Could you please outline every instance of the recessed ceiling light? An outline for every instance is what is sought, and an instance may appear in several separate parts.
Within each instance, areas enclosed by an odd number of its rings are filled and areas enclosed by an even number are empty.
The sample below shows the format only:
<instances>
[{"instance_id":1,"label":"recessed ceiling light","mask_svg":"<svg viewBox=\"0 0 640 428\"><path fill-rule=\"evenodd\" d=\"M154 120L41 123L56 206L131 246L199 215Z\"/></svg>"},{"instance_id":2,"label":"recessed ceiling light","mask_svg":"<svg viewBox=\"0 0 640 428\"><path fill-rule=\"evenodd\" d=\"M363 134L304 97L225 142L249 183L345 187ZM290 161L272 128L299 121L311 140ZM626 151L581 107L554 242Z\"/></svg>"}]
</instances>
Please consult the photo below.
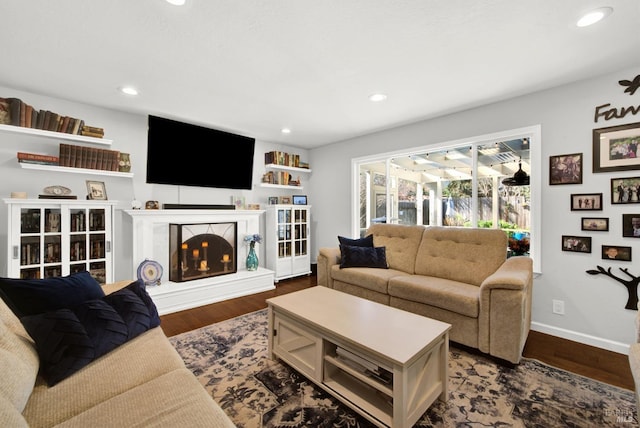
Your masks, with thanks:
<instances>
[{"instance_id":1,"label":"recessed ceiling light","mask_svg":"<svg viewBox=\"0 0 640 428\"><path fill-rule=\"evenodd\" d=\"M120 88L119 88L121 92L127 95L135 96L139 94L139 91L135 88L131 86L124 86Z\"/></svg>"},{"instance_id":2,"label":"recessed ceiling light","mask_svg":"<svg viewBox=\"0 0 640 428\"><path fill-rule=\"evenodd\" d=\"M173 5L180 6L184 5L186 1L187 0L165 0L169 3Z\"/></svg>"},{"instance_id":3,"label":"recessed ceiling light","mask_svg":"<svg viewBox=\"0 0 640 428\"><path fill-rule=\"evenodd\" d=\"M576 25L579 27L584 27L592 25L600 21L608 16L613 12L613 8L609 7L602 7L591 11L585 14L577 21Z\"/></svg>"},{"instance_id":4,"label":"recessed ceiling light","mask_svg":"<svg viewBox=\"0 0 640 428\"><path fill-rule=\"evenodd\" d=\"M281 131L281 133L285 134L289 134L291 133L291 129L287 128L282 128Z\"/></svg>"},{"instance_id":5,"label":"recessed ceiling light","mask_svg":"<svg viewBox=\"0 0 640 428\"><path fill-rule=\"evenodd\" d=\"M383 101L387 99L387 95L386 95L382 93L376 93L369 96L369 100L373 102L378 102Z\"/></svg>"}]
</instances>

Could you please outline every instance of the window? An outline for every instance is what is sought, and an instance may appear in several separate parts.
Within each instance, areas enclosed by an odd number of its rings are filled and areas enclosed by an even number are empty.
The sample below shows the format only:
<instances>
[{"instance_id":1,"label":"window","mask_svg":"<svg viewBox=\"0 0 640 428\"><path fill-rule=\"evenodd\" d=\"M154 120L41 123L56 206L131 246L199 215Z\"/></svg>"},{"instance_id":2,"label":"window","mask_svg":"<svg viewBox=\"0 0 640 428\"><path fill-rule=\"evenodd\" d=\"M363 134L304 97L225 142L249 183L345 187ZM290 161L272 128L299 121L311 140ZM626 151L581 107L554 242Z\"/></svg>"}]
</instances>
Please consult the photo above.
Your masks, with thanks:
<instances>
[{"instance_id":1,"label":"window","mask_svg":"<svg viewBox=\"0 0 640 428\"><path fill-rule=\"evenodd\" d=\"M354 202L354 235L362 236L371 223L384 223L499 228L518 239L527 238L531 242L529 254L534 258L534 271L540 272L539 260L536 264L535 250L539 248L539 231L540 211L535 203L540 186L540 163L539 158L540 126L527 128L484 136L454 143L422 147L399 153L390 153L353 160L352 167L358 200ZM503 180L512 178L520 168L530 177L530 185L504 185Z\"/></svg>"}]
</instances>

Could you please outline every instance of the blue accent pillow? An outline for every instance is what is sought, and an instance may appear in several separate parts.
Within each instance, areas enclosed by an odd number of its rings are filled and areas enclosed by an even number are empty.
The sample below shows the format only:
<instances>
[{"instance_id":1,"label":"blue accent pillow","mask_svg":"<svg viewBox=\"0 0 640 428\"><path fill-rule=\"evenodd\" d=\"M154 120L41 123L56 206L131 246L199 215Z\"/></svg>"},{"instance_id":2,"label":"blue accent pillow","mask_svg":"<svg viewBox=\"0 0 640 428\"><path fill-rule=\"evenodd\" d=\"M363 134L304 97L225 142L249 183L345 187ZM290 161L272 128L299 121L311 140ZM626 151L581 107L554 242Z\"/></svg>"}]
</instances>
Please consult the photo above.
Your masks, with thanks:
<instances>
[{"instance_id":1,"label":"blue accent pillow","mask_svg":"<svg viewBox=\"0 0 640 428\"><path fill-rule=\"evenodd\" d=\"M41 374L50 387L70 376L93 361L144 332L161 324L155 305L139 280L125 287L100 299L88 300L76 306L23 317L21 321L27 331L35 342L40 361Z\"/></svg>"},{"instance_id":2,"label":"blue accent pillow","mask_svg":"<svg viewBox=\"0 0 640 428\"><path fill-rule=\"evenodd\" d=\"M347 238L342 236L338 236L339 244L341 245L365 247L374 247L373 240L373 235L368 235L362 238L356 239Z\"/></svg>"},{"instance_id":3,"label":"blue accent pillow","mask_svg":"<svg viewBox=\"0 0 640 428\"><path fill-rule=\"evenodd\" d=\"M366 247L342 245L340 246L341 254L341 259L340 268L357 267L363 267L389 269L386 259L386 247Z\"/></svg>"},{"instance_id":4,"label":"blue accent pillow","mask_svg":"<svg viewBox=\"0 0 640 428\"><path fill-rule=\"evenodd\" d=\"M0 278L0 295L18 317L42 313L53 310L79 305L85 301L104 297L104 291L98 282L86 271L81 271L67 276L42 279L26 279Z\"/></svg>"}]
</instances>

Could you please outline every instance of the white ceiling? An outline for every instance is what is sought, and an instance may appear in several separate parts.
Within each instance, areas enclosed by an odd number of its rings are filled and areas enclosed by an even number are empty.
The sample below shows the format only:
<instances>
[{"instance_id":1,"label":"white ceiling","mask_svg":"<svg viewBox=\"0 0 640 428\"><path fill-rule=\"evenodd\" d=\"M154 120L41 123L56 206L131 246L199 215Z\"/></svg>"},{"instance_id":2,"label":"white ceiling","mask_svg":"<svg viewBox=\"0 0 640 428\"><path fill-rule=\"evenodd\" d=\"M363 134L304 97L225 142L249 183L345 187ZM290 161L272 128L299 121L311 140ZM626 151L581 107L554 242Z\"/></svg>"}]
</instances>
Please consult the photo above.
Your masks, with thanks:
<instances>
[{"instance_id":1,"label":"white ceiling","mask_svg":"<svg viewBox=\"0 0 640 428\"><path fill-rule=\"evenodd\" d=\"M640 0L623 0L481 0L187 0L186 6L175 7L162 0L1 0L0 5L0 35L1 45L0 85L8 87L145 115L153 114L243 134L265 141L309 148L615 71L640 64ZM589 28L577 28L574 24L581 12L605 5L615 8L611 17ZM117 87L127 84L137 86L141 94L135 98L119 94ZM386 92L388 101L372 104L367 97L374 92ZM283 127L292 128L291 135L280 134Z\"/></svg>"}]
</instances>

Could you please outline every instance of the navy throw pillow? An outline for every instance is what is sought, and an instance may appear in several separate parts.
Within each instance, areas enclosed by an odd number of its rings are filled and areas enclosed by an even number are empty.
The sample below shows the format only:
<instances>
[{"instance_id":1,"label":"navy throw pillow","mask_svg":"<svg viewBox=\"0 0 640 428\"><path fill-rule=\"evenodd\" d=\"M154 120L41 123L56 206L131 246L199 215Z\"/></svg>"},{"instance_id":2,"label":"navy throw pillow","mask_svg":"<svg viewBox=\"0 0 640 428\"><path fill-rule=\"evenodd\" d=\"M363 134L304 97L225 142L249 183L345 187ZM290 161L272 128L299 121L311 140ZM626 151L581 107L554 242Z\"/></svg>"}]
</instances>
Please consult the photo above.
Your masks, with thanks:
<instances>
[{"instance_id":1,"label":"navy throw pillow","mask_svg":"<svg viewBox=\"0 0 640 428\"><path fill-rule=\"evenodd\" d=\"M126 287L100 299L89 300L71 308L65 308L21 318L21 322L35 342L40 361L41 374L50 387L70 376L93 361L144 332L161 324L155 305L139 280Z\"/></svg>"},{"instance_id":2,"label":"navy throw pillow","mask_svg":"<svg viewBox=\"0 0 640 428\"><path fill-rule=\"evenodd\" d=\"M45 312L79 305L85 301L104 297L104 291L98 282L86 270L65 276L41 279L26 279L0 278L0 294L7 304L18 317L37 314Z\"/></svg>"},{"instance_id":3,"label":"navy throw pillow","mask_svg":"<svg viewBox=\"0 0 640 428\"><path fill-rule=\"evenodd\" d=\"M368 235L362 238L356 239L347 238L342 236L338 236L339 244L342 246L349 246L370 247L374 247L373 240L373 235Z\"/></svg>"},{"instance_id":4,"label":"navy throw pillow","mask_svg":"<svg viewBox=\"0 0 640 428\"><path fill-rule=\"evenodd\" d=\"M357 267L363 267L387 269L388 265L386 259L386 247L363 247L340 245L341 255L341 259L340 268Z\"/></svg>"}]
</instances>

